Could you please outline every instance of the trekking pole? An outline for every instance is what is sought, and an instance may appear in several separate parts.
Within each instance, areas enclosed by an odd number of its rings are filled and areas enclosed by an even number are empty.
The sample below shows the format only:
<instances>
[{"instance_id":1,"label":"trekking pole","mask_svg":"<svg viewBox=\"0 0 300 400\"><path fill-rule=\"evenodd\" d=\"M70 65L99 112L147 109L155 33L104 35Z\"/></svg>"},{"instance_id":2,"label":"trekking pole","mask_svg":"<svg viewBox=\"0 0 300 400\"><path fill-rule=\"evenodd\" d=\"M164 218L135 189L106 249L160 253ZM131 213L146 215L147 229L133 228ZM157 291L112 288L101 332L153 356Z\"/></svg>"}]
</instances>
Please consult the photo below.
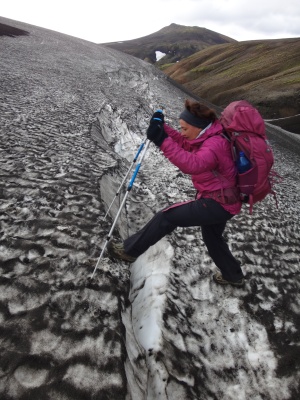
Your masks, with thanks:
<instances>
[{"instance_id":1,"label":"trekking pole","mask_svg":"<svg viewBox=\"0 0 300 400\"><path fill-rule=\"evenodd\" d=\"M136 166L135 170L128 185L127 190L125 194L114 221L110 230L107 237L102 250L95 267L93 272L91 276L91 280L93 278L96 271L101 260L105 250L114 230L116 224L126 200L133 186L136 177L139 171L142 162L147 150L150 143L151 142L147 139L146 138L144 149L139 162Z\"/></svg>"},{"instance_id":2,"label":"trekking pole","mask_svg":"<svg viewBox=\"0 0 300 400\"><path fill-rule=\"evenodd\" d=\"M120 191L124 184L133 166L137 160L144 146L147 141L147 137L141 144L130 166L119 187L108 209L104 217L103 216L103 220L104 222L114 202L120 193ZM158 109L157 112L159 112L163 113L164 111L164 106L161 106L161 109ZM156 119L160 120L160 118L153 118Z\"/></svg>"},{"instance_id":3,"label":"trekking pole","mask_svg":"<svg viewBox=\"0 0 300 400\"><path fill-rule=\"evenodd\" d=\"M108 209L103 219L104 220L105 220L113 204L117 197L120 193L120 191L124 184L133 166L137 160L147 140L146 138L144 141L145 142L142 142L128 170L119 187Z\"/></svg>"}]
</instances>

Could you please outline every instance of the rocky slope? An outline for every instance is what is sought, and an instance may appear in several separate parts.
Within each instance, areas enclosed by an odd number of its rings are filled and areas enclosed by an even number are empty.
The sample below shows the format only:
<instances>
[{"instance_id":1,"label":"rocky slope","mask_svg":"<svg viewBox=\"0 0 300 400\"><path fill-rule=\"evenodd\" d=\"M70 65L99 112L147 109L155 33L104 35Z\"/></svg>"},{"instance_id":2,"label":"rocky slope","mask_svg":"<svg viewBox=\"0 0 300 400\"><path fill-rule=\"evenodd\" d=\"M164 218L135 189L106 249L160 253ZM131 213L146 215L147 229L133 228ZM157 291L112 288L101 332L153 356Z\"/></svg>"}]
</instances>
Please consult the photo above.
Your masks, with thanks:
<instances>
[{"instance_id":1,"label":"rocky slope","mask_svg":"<svg viewBox=\"0 0 300 400\"><path fill-rule=\"evenodd\" d=\"M150 115L159 106L165 106L167 120L176 128L186 93L169 83L166 76L150 64L111 49L44 29L1 18L0 23L28 32L26 36L2 36L0 40L0 292L0 398L4 400L122 400L167 400L250 399L295 400L299 398L299 317L300 313L299 294L299 218L300 206L299 183L299 142L295 136L268 126L268 131L276 157L276 169L285 179L277 188L279 210L270 196L256 207L253 216L249 215L247 208L227 226L226 237L236 256L241 259L247 279L245 289L216 287L211 278L214 267L203 245L198 228L180 229L151 248L132 265L113 262L105 256L92 280L91 276L119 205L119 198L114 204L106 220L104 216L140 144L144 139ZM118 222L113 236L124 238L140 227L160 208L195 195L189 179L168 163L152 144L148 150L132 191Z\"/></svg>"}]
</instances>

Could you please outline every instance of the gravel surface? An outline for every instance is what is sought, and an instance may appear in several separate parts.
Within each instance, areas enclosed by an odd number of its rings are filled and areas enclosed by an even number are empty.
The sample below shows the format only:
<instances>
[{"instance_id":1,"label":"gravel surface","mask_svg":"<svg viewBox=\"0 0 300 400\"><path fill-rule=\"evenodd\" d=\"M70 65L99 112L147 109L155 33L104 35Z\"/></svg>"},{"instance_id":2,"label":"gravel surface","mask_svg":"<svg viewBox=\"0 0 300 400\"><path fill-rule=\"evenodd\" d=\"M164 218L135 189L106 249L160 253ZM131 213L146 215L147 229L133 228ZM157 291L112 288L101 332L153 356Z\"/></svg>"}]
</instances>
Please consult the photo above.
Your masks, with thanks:
<instances>
[{"instance_id":1,"label":"gravel surface","mask_svg":"<svg viewBox=\"0 0 300 400\"><path fill-rule=\"evenodd\" d=\"M0 199L0 396L2 400L80 400L88 399L161 400L216 400L251 399L294 400L300 397L299 379L300 355L299 242L300 184L299 141L297 136L267 124L268 133L276 156L276 169L284 180L276 186L279 209L271 195L254 207L254 213L250 217L247 207L229 223L225 235L234 253L242 262L247 281L244 289L217 287L210 278L215 269L206 251L198 228L179 229L150 249L132 265L113 262L104 256L93 280L91 276L120 203L119 197L112 206L108 218L104 216L143 139L152 112L158 107L165 107L167 121L176 127L186 94L170 83L162 73L149 64L125 54L76 38L0 17L1 23L30 33L24 36L0 36ZM133 189L116 226L114 236L124 238L138 229L158 210L171 203L193 197L194 192L189 179L164 159L159 151L151 144Z\"/></svg>"}]
</instances>

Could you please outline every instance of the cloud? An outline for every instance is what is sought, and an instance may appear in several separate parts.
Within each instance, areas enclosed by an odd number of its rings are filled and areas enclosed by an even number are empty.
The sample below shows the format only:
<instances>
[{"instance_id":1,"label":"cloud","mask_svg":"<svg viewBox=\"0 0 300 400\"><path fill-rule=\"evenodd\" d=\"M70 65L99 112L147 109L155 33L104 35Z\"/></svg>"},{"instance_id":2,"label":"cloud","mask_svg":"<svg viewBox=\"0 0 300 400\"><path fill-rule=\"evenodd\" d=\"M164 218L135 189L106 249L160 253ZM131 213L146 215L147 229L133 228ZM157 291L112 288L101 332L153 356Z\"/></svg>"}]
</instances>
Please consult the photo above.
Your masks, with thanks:
<instances>
[{"instance_id":1,"label":"cloud","mask_svg":"<svg viewBox=\"0 0 300 400\"><path fill-rule=\"evenodd\" d=\"M279 0L264 2L260 0L184 0L154 0L145 3L138 0L120 0L101 2L97 0L44 0L42 4L39 0L16 0L12 2L7 2L1 5L1 15L10 18L55 30L98 43L121 40L130 40L151 34L173 23L189 26L195 26L204 27L223 34L238 40L249 40L288 37L300 37L300 13L299 0L285 0L284 4Z\"/></svg>"},{"instance_id":2,"label":"cloud","mask_svg":"<svg viewBox=\"0 0 300 400\"><path fill-rule=\"evenodd\" d=\"M298 1L294 0L287 0L283 8L281 0L275 0L271 3L258 0L247 1L241 0L214 1L210 2L206 0L198 1L190 0L185 3L185 12L181 19L185 24L190 25L202 26L221 33L239 40L249 40L261 38L300 37L300 10ZM189 3L191 7L188 7Z\"/></svg>"}]
</instances>

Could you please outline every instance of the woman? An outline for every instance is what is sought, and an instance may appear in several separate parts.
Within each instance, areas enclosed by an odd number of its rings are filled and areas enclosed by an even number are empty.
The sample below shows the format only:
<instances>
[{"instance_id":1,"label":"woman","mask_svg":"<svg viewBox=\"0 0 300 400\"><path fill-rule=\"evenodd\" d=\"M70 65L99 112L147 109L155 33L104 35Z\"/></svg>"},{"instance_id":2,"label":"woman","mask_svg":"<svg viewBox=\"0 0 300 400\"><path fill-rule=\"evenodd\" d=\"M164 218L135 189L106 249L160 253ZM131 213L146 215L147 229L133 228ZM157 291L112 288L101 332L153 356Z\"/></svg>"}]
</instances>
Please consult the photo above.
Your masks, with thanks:
<instances>
[{"instance_id":1,"label":"woman","mask_svg":"<svg viewBox=\"0 0 300 400\"><path fill-rule=\"evenodd\" d=\"M232 159L230 144L226 138L222 135L223 129L217 118L215 111L200 103L186 100L184 109L179 118L181 133L173 129L165 123L162 112L158 111L152 116L147 133L147 138L160 148L166 158L184 173L191 175L192 181L197 192L195 200L182 203L175 204L159 212L139 231L121 243L109 242L108 247L109 254L113 257L132 262L151 246L178 227L201 226L203 240L212 259L220 271L213 275L214 282L220 284L240 287L244 285L244 278L239 261L235 259L223 237L223 234L227 221L240 212L242 205L236 187L236 168Z\"/></svg>"}]
</instances>

